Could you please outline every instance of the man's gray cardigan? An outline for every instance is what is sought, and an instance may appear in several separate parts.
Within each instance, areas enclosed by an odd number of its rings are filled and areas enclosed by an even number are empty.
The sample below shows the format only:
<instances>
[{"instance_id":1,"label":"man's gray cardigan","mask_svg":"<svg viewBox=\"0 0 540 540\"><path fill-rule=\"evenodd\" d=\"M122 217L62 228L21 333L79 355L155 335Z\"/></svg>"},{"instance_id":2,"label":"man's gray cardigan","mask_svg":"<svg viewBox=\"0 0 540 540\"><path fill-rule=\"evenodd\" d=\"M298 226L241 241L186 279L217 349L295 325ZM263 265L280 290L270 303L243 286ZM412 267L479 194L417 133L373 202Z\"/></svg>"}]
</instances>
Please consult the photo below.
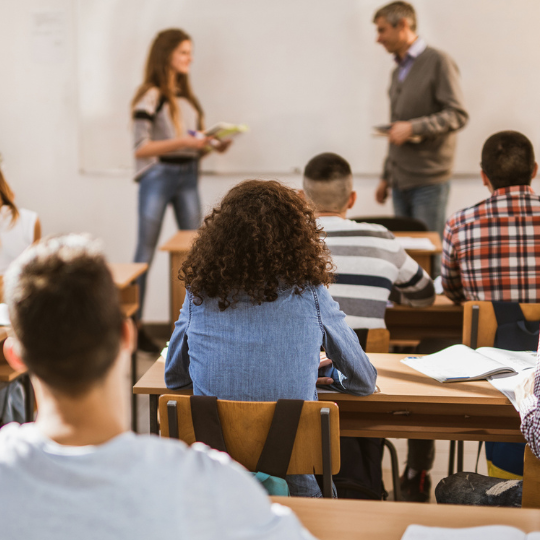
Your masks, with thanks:
<instances>
[{"instance_id":1,"label":"man's gray cardigan","mask_svg":"<svg viewBox=\"0 0 540 540\"><path fill-rule=\"evenodd\" d=\"M401 83L398 79L399 67L394 70L389 91L391 106L391 122L402 121L411 121L413 129L413 134L421 136L421 143L408 142L399 147L390 143L383 178L389 181L392 187L403 189L446 182L450 177L455 150L456 140L455 132L466 124L468 116L463 104L463 98L459 80L459 71L454 61L445 53L428 46L415 60L408 74Z\"/></svg>"}]
</instances>

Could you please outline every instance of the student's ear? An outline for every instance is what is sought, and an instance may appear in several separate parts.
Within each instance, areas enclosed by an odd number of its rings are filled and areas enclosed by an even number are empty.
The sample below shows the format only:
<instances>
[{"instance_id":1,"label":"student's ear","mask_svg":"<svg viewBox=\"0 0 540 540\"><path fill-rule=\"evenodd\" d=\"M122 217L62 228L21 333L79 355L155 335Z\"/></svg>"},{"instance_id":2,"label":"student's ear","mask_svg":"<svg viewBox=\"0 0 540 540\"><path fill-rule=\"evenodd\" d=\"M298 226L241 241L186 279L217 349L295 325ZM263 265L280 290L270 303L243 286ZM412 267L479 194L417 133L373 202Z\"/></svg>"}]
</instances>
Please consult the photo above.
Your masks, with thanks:
<instances>
[{"instance_id":1,"label":"student's ear","mask_svg":"<svg viewBox=\"0 0 540 540\"><path fill-rule=\"evenodd\" d=\"M17 351L18 347L16 341L13 337L9 337L4 341L3 348L4 355L9 365L16 371L25 371L27 368Z\"/></svg>"},{"instance_id":2,"label":"student's ear","mask_svg":"<svg viewBox=\"0 0 540 540\"><path fill-rule=\"evenodd\" d=\"M483 170L481 170L481 176L483 183L483 185L487 187L490 192L493 192L493 188L489 179Z\"/></svg>"},{"instance_id":3,"label":"student's ear","mask_svg":"<svg viewBox=\"0 0 540 540\"><path fill-rule=\"evenodd\" d=\"M127 318L123 320L122 331L122 348L127 348L131 354L135 350L136 344L136 339L137 331L133 322L131 318Z\"/></svg>"},{"instance_id":4,"label":"student's ear","mask_svg":"<svg viewBox=\"0 0 540 540\"><path fill-rule=\"evenodd\" d=\"M349 197L349 198L346 209L348 209L347 210L352 208L356 202L357 198L357 193L356 191L352 191Z\"/></svg>"},{"instance_id":5,"label":"student's ear","mask_svg":"<svg viewBox=\"0 0 540 540\"><path fill-rule=\"evenodd\" d=\"M535 162L534 168L532 174L531 179L534 179L536 177L538 170L538 163Z\"/></svg>"}]
</instances>

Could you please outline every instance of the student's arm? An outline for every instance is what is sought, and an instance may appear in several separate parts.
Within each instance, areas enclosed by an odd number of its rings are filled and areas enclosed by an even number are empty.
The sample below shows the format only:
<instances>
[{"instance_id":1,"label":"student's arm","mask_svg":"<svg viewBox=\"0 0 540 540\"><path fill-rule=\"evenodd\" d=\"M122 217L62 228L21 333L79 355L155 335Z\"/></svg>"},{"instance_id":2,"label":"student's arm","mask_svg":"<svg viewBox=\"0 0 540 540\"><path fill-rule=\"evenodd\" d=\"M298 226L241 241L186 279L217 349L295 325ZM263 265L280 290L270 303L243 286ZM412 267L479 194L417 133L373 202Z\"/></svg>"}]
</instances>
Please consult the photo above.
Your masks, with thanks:
<instances>
[{"instance_id":1,"label":"student's arm","mask_svg":"<svg viewBox=\"0 0 540 540\"><path fill-rule=\"evenodd\" d=\"M201 504L207 505L212 512L207 522L200 525L207 531L211 530L216 532L207 536L229 540L314 540L313 536L305 529L291 510L287 507L270 502L267 494L253 476L223 453L219 453L197 444L192 447L194 452L203 454L198 461L202 466L196 467L198 475L192 492L196 499L200 493Z\"/></svg>"},{"instance_id":2,"label":"student's arm","mask_svg":"<svg viewBox=\"0 0 540 540\"><path fill-rule=\"evenodd\" d=\"M320 321L323 332L323 344L327 357L333 361L333 367L325 371L324 376L332 378L335 382L328 387L339 391L361 396L371 394L375 391L377 372L362 349L355 333L345 322L345 315L339 308L338 303L334 301L326 288L321 286L313 290L316 299L318 303Z\"/></svg>"},{"instance_id":3,"label":"student's arm","mask_svg":"<svg viewBox=\"0 0 540 540\"><path fill-rule=\"evenodd\" d=\"M521 426L521 430L534 455L540 459L540 409L538 408L540 393L540 363L537 356L537 365L534 380L534 388L533 393L526 393L520 396L516 389L516 396L522 421Z\"/></svg>"},{"instance_id":4,"label":"student's arm","mask_svg":"<svg viewBox=\"0 0 540 540\"><path fill-rule=\"evenodd\" d=\"M36 221L34 227L34 232L33 243L34 243L38 242L41 238L41 226L39 218L36 218Z\"/></svg>"},{"instance_id":5,"label":"student's arm","mask_svg":"<svg viewBox=\"0 0 540 540\"><path fill-rule=\"evenodd\" d=\"M456 64L448 55L441 53L435 79L434 97L436 102L441 104L441 111L427 116L409 120L412 128L412 135L418 135L424 137L431 137L458 130L465 126L468 120L468 114L465 109L463 95L461 88L459 71Z\"/></svg>"},{"instance_id":6,"label":"student's arm","mask_svg":"<svg viewBox=\"0 0 540 540\"><path fill-rule=\"evenodd\" d=\"M446 224L443 236L443 248L441 272L441 282L445 295L455 303L458 304L466 300L464 293L463 288L459 263L454 247L452 223L452 217Z\"/></svg>"},{"instance_id":7,"label":"student's arm","mask_svg":"<svg viewBox=\"0 0 540 540\"><path fill-rule=\"evenodd\" d=\"M169 344L165 367L165 383L168 388L175 389L189 387L192 383L189 373L189 365L190 361L187 334L191 317L191 294L187 292L180 314L179 318L175 324L175 328L171 337Z\"/></svg>"},{"instance_id":8,"label":"student's arm","mask_svg":"<svg viewBox=\"0 0 540 540\"><path fill-rule=\"evenodd\" d=\"M142 145L138 146L135 152L135 158L143 158L160 156L176 150L185 149L194 149L202 151L207 147L211 138L205 137L200 139L193 136L186 136L165 140L155 141L147 139Z\"/></svg>"},{"instance_id":9,"label":"student's arm","mask_svg":"<svg viewBox=\"0 0 540 540\"><path fill-rule=\"evenodd\" d=\"M423 307L432 305L435 299L435 291L432 279L422 267L407 254L401 246L398 255L400 264L398 265L399 271L398 276L394 284L393 296L390 298L401 304L416 307Z\"/></svg>"}]
</instances>

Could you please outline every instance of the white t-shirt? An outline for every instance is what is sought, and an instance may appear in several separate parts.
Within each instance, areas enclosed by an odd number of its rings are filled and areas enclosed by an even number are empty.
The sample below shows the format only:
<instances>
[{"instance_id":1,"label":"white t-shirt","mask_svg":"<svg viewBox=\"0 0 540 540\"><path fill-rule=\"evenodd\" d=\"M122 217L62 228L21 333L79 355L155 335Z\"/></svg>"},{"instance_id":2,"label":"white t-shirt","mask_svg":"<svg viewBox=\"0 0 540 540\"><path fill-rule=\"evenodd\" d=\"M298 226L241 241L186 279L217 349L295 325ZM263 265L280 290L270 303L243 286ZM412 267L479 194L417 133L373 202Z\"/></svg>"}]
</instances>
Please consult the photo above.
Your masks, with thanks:
<instances>
[{"instance_id":1,"label":"white t-shirt","mask_svg":"<svg viewBox=\"0 0 540 540\"><path fill-rule=\"evenodd\" d=\"M11 227L11 211L7 205L0 206L0 274L4 274L12 261L16 258L29 246L34 242L34 233L37 216L35 212L21 208L19 208L19 217Z\"/></svg>"},{"instance_id":2,"label":"white t-shirt","mask_svg":"<svg viewBox=\"0 0 540 540\"><path fill-rule=\"evenodd\" d=\"M33 423L21 425L13 423L0 429L0 537L5 538L51 540L194 539L247 539L262 540L313 539L289 509L270 502L264 491L252 477L226 455L199 444L189 448L181 442L125 433L100 446L72 447L59 445L44 437Z\"/></svg>"}]
</instances>

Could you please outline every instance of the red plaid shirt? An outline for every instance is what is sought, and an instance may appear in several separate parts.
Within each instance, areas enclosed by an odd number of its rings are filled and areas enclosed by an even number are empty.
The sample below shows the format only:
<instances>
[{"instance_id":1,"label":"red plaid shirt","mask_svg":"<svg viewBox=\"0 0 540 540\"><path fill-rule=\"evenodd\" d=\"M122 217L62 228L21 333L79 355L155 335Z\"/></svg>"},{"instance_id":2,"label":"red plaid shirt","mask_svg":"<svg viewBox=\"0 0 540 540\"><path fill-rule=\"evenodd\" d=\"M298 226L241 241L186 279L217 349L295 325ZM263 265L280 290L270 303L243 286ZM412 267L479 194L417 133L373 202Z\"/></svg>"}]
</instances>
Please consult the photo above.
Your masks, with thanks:
<instances>
[{"instance_id":1,"label":"red plaid shirt","mask_svg":"<svg viewBox=\"0 0 540 540\"><path fill-rule=\"evenodd\" d=\"M474 206L455 213L446 223L443 241L442 272L442 286L447 296L457 303L467 300L507 301L522 302L540 302L540 197L536 195L530 186L513 186L495 190L490 198Z\"/></svg>"}]
</instances>

